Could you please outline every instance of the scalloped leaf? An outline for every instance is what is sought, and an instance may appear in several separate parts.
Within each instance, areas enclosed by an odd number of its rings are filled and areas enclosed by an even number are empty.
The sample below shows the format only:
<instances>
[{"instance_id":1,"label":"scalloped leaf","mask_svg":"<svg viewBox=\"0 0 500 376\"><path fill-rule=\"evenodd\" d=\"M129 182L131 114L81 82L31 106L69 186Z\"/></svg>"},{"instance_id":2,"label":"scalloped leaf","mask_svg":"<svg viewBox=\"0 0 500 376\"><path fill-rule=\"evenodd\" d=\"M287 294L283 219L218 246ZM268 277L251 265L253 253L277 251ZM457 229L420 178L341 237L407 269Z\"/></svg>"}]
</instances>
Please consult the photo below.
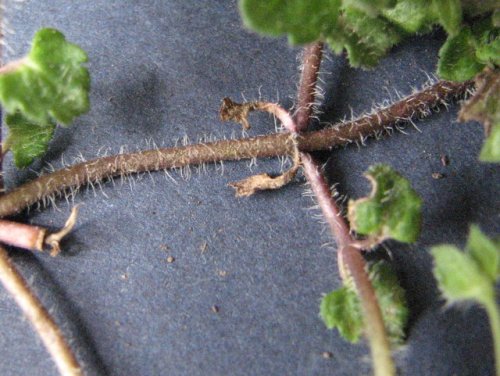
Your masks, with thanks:
<instances>
[{"instance_id":1,"label":"scalloped leaf","mask_svg":"<svg viewBox=\"0 0 500 376\"><path fill-rule=\"evenodd\" d=\"M354 343L358 341L363 331L363 319L359 299L355 291L345 286L333 291L323 297L320 306L320 316L324 322L328 329L332 329L337 328L340 334L348 341Z\"/></svg>"},{"instance_id":2,"label":"scalloped leaf","mask_svg":"<svg viewBox=\"0 0 500 376\"><path fill-rule=\"evenodd\" d=\"M464 81L472 78L484 68L484 64L478 61L476 57L476 51L477 41L469 27L462 29L457 35L448 38L439 51L439 60L437 70L438 75L444 79L454 81Z\"/></svg>"},{"instance_id":3,"label":"scalloped leaf","mask_svg":"<svg viewBox=\"0 0 500 376\"><path fill-rule=\"evenodd\" d=\"M9 129L8 137L5 142L4 146L12 151L15 165L20 168L27 167L37 158L44 154L48 147L49 143L53 136L56 125L52 122L42 125L34 123L26 118L20 113L6 115L5 121Z\"/></svg>"},{"instance_id":4,"label":"scalloped leaf","mask_svg":"<svg viewBox=\"0 0 500 376\"><path fill-rule=\"evenodd\" d=\"M430 31L433 23L437 22L431 2L418 0L399 0L393 8L384 9L382 12L386 18L397 25L404 30L409 33L423 32Z\"/></svg>"},{"instance_id":5,"label":"scalloped leaf","mask_svg":"<svg viewBox=\"0 0 500 376\"><path fill-rule=\"evenodd\" d=\"M84 113L89 110L89 101L88 94L90 81L88 70L82 65L88 60L85 52L74 44L67 42L63 34L55 29L46 28L40 30L35 34L30 52L25 58L5 66L0 77L0 100L6 111L10 113L21 112L26 119L37 124L49 124L55 122L68 125L75 117Z\"/></svg>"},{"instance_id":6,"label":"scalloped leaf","mask_svg":"<svg viewBox=\"0 0 500 376\"><path fill-rule=\"evenodd\" d=\"M421 199L406 179L386 165L379 164L370 167L365 175L373 185L370 196L356 200L350 200L348 207L348 215L351 226L357 233L380 239L392 238L399 241L408 243L416 241L420 232L421 216Z\"/></svg>"},{"instance_id":7,"label":"scalloped leaf","mask_svg":"<svg viewBox=\"0 0 500 376\"><path fill-rule=\"evenodd\" d=\"M375 290L378 302L381 309L387 333L392 346L398 346L403 344L405 337L405 329L409 315L405 291L400 284L397 276L390 264L384 261L378 261L369 265L369 276Z\"/></svg>"},{"instance_id":8,"label":"scalloped leaf","mask_svg":"<svg viewBox=\"0 0 500 376\"><path fill-rule=\"evenodd\" d=\"M328 33L335 25L340 10L341 0L270 0L266 1L258 0L241 0L239 4L244 24L248 27L263 33L274 36L278 36L284 34L288 34L289 41L292 45L308 43L320 39Z\"/></svg>"},{"instance_id":9,"label":"scalloped leaf","mask_svg":"<svg viewBox=\"0 0 500 376\"><path fill-rule=\"evenodd\" d=\"M369 273L369 277L374 287L379 305L381 309L385 327L392 346L397 346L402 344L405 336L404 331L408 317L408 311L404 289L400 286L396 275L389 264L383 261L368 264ZM361 304L358 296L351 283L347 283L347 285L330 293L323 297L320 307L320 316L329 329L337 328L342 336L347 340L351 342L357 342L363 332L363 318Z\"/></svg>"},{"instance_id":10,"label":"scalloped leaf","mask_svg":"<svg viewBox=\"0 0 500 376\"><path fill-rule=\"evenodd\" d=\"M240 9L244 23L247 27L264 34L275 36L286 34L291 44L301 44L308 43L318 40L326 40L330 46L335 52L339 53L346 48L351 66L358 66L367 67L374 66L387 51L391 47L401 39L404 33L382 17L373 17L372 12L376 12L378 7L391 5L395 2L379 0L375 5L365 1L346 2L339 0L240 0Z\"/></svg>"}]
</instances>

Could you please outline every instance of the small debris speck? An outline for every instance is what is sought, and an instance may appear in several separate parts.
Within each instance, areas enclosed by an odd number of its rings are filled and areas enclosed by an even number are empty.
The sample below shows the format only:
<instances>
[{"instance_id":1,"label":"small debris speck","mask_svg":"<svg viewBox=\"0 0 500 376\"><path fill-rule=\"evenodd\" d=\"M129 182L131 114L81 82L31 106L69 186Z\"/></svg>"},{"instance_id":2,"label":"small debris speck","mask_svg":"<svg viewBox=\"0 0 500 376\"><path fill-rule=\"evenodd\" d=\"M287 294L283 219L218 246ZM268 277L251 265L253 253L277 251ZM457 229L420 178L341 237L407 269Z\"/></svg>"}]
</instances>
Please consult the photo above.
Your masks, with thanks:
<instances>
[{"instance_id":1,"label":"small debris speck","mask_svg":"<svg viewBox=\"0 0 500 376\"><path fill-rule=\"evenodd\" d=\"M220 277L226 277L227 275L227 271L223 270L218 270L217 273Z\"/></svg>"},{"instance_id":2,"label":"small debris speck","mask_svg":"<svg viewBox=\"0 0 500 376\"><path fill-rule=\"evenodd\" d=\"M201 253L202 253L202 254L206 252L208 248L208 245L206 241L204 241L200 246L199 248Z\"/></svg>"},{"instance_id":3,"label":"small debris speck","mask_svg":"<svg viewBox=\"0 0 500 376\"><path fill-rule=\"evenodd\" d=\"M442 165L444 166L448 166L450 161L449 160L448 156L443 154L440 159Z\"/></svg>"},{"instance_id":4,"label":"small debris speck","mask_svg":"<svg viewBox=\"0 0 500 376\"><path fill-rule=\"evenodd\" d=\"M432 172L432 178L435 179L440 179L444 178L444 175L443 174L438 172L434 172L433 174Z\"/></svg>"},{"instance_id":5,"label":"small debris speck","mask_svg":"<svg viewBox=\"0 0 500 376\"><path fill-rule=\"evenodd\" d=\"M169 249L168 245L166 244L160 244L159 248L163 251L165 251Z\"/></svg>"},{"instance_id":6,"label":"small debris speck","mask_svg":"<svg viewBox=\"0 0 500 376\"><path fill-rule=\"evenodd\" d=\"M128 280L128 274L125 273L121 275L120 278L123 280Z\"/></svg>"},{"instance_id":7,"label":"small debris speck","mask_svg":"<svg viewBox=\"0 0 500 376\"><path fill-rule=\"evenodd\" d=\"M219 313L220 309L217 305L213 305L211 308L212 312L215 313Z\"/></svg>"},{"instance_id":8,"label":"small debris speck","mask_svg":"<svg viewBox=\"0 0 500 376\"><path fill-rule=\"evenodd\" d=\"M172 256L168 256L166 261L168 262L166 263L173 263L175 260L176 259Z\"/></svg>"},{"instance_id":9,"label":"small debris speck","mask_svg":"<svg viewBox=\"0 0 500 376\"><path fill-rule=\"evenodd\" d=\"M334 355L330 352L326 351L322 353L322 357L325 359L331 359L333 356Z\"/></svg>"}]
</instances>

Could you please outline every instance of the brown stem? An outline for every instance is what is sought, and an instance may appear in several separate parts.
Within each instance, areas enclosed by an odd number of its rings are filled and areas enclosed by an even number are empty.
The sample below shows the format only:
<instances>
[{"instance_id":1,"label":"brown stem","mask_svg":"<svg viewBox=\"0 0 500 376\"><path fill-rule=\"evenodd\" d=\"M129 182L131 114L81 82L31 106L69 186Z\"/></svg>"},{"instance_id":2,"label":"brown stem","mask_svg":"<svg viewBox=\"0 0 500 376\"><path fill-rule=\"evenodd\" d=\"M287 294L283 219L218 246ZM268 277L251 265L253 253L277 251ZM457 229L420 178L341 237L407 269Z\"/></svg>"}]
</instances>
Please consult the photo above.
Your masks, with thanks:
<instances>
[{"instance_id":1,"label":"brown stem","mask_svg":"<svg viewBox=\"0 0 500 376\"><path fill-rule=\"evenodd\" d=\"M303 153L302 160L305 175L310 184L319 206L336 240L338 248L338 266L342 279L352 277L361 302L364 314L365 329L372 353L375 375L382 376L395 375L395 370L391 356L389 344L381 312L374 289L367 274L366 263L359 250L352 245L357 241L351 236L349 227L338 206L332 197L327 183L320 171L318 166L310 155Z\"/></svg>"},{"instance_id":2,"label":"brown stem","mask_svg":"<svg viewBox=\"0 0 500 376\"><path fill-rule=\"evenodd\" d=\"M27 283L10 261L6 250L0 246L0 280L6 289L14 299L25 315L30 321L34 327L54 361L61 375L68 376L76 376L82 375L81 369L75 356L72 352L61 331L53 319L34 294L30 289Z\"/></svg>"},{"instance_id":3,"label":"brown stem","mask_svg":"<svg viewBox=\"0 0 500 376\"><path fill-rule=\"evenodd\" d=\"M294 116L298 131L301 132L307 130L310 120L315 100L315 91L319 69L321 63L323 47L323 43L319 42L316 42L304 48L303 55L302 69L297 96L297 110Z\"/></svg>"},{"instance_id":4,"label":"brown stem","mask_svg":"<svg viewBox=\"0 0 500 376\"><path fill-rule=\"evenodd\" d=\"M351 236L349 227L344 218L340 209L337 204L333 199L328 185L320 171L316 163L310 155L306 153L301 153L301 159L305 176L310 184L322 213L328 224L333 235L336 240L339 249L343 248L349 245L353 240Z\"/></svg>"},{"instance_id":5,"label":"brown stem","mask_svg":"<svg viewBox=\"0 0 500 376\"><path fill-rule=\"evenodd\" d=\"M106 157L68 167L47 175L42 176L11 191L0 198L0 217L12 215L40 200L68 189L122 175L147 171L154 171L225 160L236 160L258 157L272 157L282 155L293 155L295 146L289 134L281 133L236 140L226 140L174 148L158 149ZM453 96L462 95L472 86L473 82L457 83L442 81L420 92L409 96L377 112L343 124L318 131L301 134L296 141L298 149L304 152L324 150L379 134L391 127L396 123L427 115L430 109Z\"/></svg>"},{"instance_id":6,"label":"brown stem","mask_svg":"<svg viewBox=\"0 0 500 376\"><path fill-rule=\"evenodd\" d=\"M370 346L375 376L388 376L395 375L396 371L391 356L390 346L385 327L382 314L375 291L368 276L366 263L359 250L352 245L357 241L351 234L349 226L342 214L341 210L332 196L328 185L317 164L309 154L303 152L301 156L305 175L311 187L326 220L337 242L338 266L342 279L352 277L363 309L364 324L366 333ZM310 81L305 80L305 86L302 81L299 90L299 103L314 103L316 82L320 61L314 61L317 53L314 49L306 51L306 63L310 65L305 67L303 73L307 72ZM408 105L408 101L403 101L400 107L392 107L392 112L388 111L377 114L377 124L383 123L383 117L399 117L405 112L404 108ZM307 128L311 114L310 107L306 118L296 120L303 122L297 127L303 130ZM319 58L321 58L321 50L319 50ZM366 122L371 124L370 119Z\"/></svg>"}]
</instances>

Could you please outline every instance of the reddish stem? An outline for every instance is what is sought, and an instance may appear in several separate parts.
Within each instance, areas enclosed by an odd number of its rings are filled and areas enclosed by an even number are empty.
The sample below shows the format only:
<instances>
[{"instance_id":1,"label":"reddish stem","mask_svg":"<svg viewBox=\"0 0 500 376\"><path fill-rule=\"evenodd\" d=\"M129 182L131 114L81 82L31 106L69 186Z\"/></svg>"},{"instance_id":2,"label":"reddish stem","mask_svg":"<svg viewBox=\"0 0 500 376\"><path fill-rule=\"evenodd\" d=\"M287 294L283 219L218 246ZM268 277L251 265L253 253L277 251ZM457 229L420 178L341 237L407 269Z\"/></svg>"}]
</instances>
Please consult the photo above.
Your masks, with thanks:
<instances>
[{"instance_id":1,"label":"reddish stem","mask_svg":"<svg viewBox=\"0 0 500 376\"><path fill-rule=\"evenodd\" d=\"M301 74L297 96L297 110L294 116L297 128L299 132L307 130L310 121L315 100L315 90L322 57L323 46L323 42L316 42L304 48Z\"/></svg>"}]
</instances>

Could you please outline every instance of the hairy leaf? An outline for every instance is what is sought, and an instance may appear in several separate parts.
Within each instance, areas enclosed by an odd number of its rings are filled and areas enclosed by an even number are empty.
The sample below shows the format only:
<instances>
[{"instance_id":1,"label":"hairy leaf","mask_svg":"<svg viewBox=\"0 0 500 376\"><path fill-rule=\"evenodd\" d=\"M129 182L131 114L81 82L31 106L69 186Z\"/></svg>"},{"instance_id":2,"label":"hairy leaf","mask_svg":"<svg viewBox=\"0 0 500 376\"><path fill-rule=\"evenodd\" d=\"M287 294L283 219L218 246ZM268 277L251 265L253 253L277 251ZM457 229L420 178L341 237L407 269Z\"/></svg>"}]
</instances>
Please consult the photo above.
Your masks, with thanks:
<instances>
[{"instance_id":1,"label":"hairy leaf","mask_svg":"<svg viewBox=\"0 0 500 376\"><path fill-rule=\"evenodd\" d=\"M20 168L26 167L32 163L34 159L39 157L45 153L52 138L55 128L55 123L49 121L49 123L40 125L27 119L19 112L14 114L8 114L5 119L7 125L9 129L8 137L5 142L4 146L12 151L16 166Z\"/></svg>"},{"instance_id":2,"label":"hairy leaf","mask_svg":"<svg viewBox=\"0 0 500 376\"><path fill-rule=\"evenodd\" d=\"M337 328L342 336L347 340L351 342L357 342L363 331L363 319L359 299L356 293L353 289L347 287L343 287L331 292L322 298L320 309L320 315L326 326L330 329Z\"/></svg>"},{"instance_id":3,"label":"hairy leaf","mask_svg":"<svg viewBox=\"0 0 500 376\"><path fill-rule=\"evenodd\" d=\"M404 242L414 242L419 235L421 219L421 200L408 181L388 166L384 165L374 165L369 168L365 175L373 185L370 196L349 202L348 213L349 220L353 229L360 234L367 235L380 239L390 238Z\"/></svg>"},{"instance_id":4,"label":"hairy leaf","mask_svg":"<svg viewBox=\"0 0 500 376\"><path fill-rule=\"evenodd\" d=\"M476 57L476 48L477 42L470 28L463 28L458 35L448 38L442 47L439 52L439 59L437 71L439 76L444 79L455 81L464 81L472 78L484 68L484 64L478 61Z\"/></svg>"},{"instance_id":5,"label":"hairy leaf","mask_svg":"<svg viewBox=\"0 0 500 376\"><path fill-rule=\"evenodd\" d=\"M432 5L433 9L432 9L440 23L447 32L451 36L455 35L459 33L462 20L462 9L460 0L433 0Z\"/></svg>"},{"instance_id":6,"label":"hairy leaf","mask_svg":"<svg viewBox=\"0 0 500 376\"><path fill-rule=\"evenodd\" d=\"M381 9L389 8L394 6L396 4L396 0L344 0L343 2L344 6L349 7L356 8L363 11L372 17L378 16Z\"/></svg>"},{"instance_id":7,"label":"hairy leaf","mask_svg":"<svg viewBox=\"0 0 500 376\"><path fill-rule=\"evenodd\" d=\"M407 307L407 303L404 289L400 285L397 276L394 271L388 263L383 261L380 261L369 265L369 275L376 293L378 302L381 309L388 337L392 346L397 346L403 344L405 336L404 330L408 319L409 311Z\"/></svg>"},{"instance_id":8,"label":"hairy leaf","mask_svg":"<svg viewBox=\"0 0 500 376\"><path fill-rule=\"evenodd\" d=\"M435 20L435 16L433 10L432 3L428 1L414 0L399 0L395 7L383 10L383 14L387 19L396 24L405 31L409 33L423 32L430 31Z\"/></svg>"},{"instance_id":9,"label":"hairy leaf","mask_svg":"<svg viewBox=\"0 0 500 376\"><path fill-rule=\"evenodd\" d=\"M498 24L498 10L494 2L486 1L479 5L469 1L450 0L307 0L240 0L240 8L245 25L261 33L276 36L286 34L292 44L302 44L320 40L325 40L336 54L346 50L351 66L374 67L389 49L409 34L420 33L431 31L434 25L440 25L446 30L450 37L441 51L442 58L438 71L443 78L454 80L465 80L470 78L482 68L485 61L498 60L498 45L496 41L478 42L478 35L472 35L469 27L462 28L463 13L468 16L489 15L490 28ZM472 25L483 22L480 17L478 21L474 20Z\"/></svg>"},{"instance_id":10,"label":"hairy leaf","mask_svg":"<svg viewBox=\"0 0 500 376\"><path fill-rule=\"evenodd\" d=\"M344 8L343 19L345 27L345 32L347 35L344 42L351 65L356 67L360 66L367 67L371 67L377 64L380 59L384 56L389 48L398 43L401 39L401 32L385 20L379 17L373 18L359 10L351 8Z\"/></svg>"},{"instance_id":11,"label":"hairy leaf","mask_svg":"<svg viewBox=\"0 0 500 376\"><path fill-rule=\"evenodd\" d=\"M276 36L283 34L287 34L291 44L302 44L311 42L322 38L334 28L339 12L341 0L268 0L264 1L260 0L240 0L240 7L244 24L249 27L257 31L271 35Z\"/></svg>"},{"instance_id":12,"label":"hairy leaf","mask_svg":"<svg viewBox=\"0 0 500 376\"><path fill-rule=\"evenodd\" d=\"M64 35L55 29L46 28L37 32L34 37L30 53L24 58L5 67L0 77L0 99L6 111L10 113L21 112L26 119L38 124L48 124L54 122L68 124L77 116L87 111L89 106L88 92L89 88L89 74L87 70L82 64L87 61L87 54L77 46L66 41Z\"/></svg>"},{"instance_id":13,"label":"hairy leaf","mask_svg":"<svg viewBox=\"0 0 500 376\"><path fill-rule=\"evenodd\" d=\"M470 233L465 253L461 251L453 245L441 245L432 248L431 253L433 254L435 263L434 274L441 290L446 299L451 303L466 300L472 300L484 305L488 305L495 302L495 283L500 275L500 250L497 243L489 239L480 231L478 227L472 226Z\"/></svg>"},{"instance_id":14,"label":"hairy leaf","mask_svg":"<svg viewBox=\"0 0 500 376\"><path fill-rule=\"evenodd\" d=\"M500 275L500 248L494 241L489 239L486 235L482 233L478 226L472 225L470 231L468 241L466 247L467 250L471 256L476 262L485 275L489 277L494 284L496 280Z\"/></svg>"},{"instance_id":15,"label":"hairy leaf","mask_svg":"<svg viewBox=\"0 0 500 376\"><path fill-rule=\"evenodd\" d=\"M240 0L240 9L245 25L259 32L274 36L287 34L291 44L303 44L318 40L325 40L335 52L339 53L346 48L351 65L367 67L375 65L388 49L400 40L403 33L389 22L382 17L374 17L372 13L377 7L392 5L395 1L385 0L380 0L374 5L366 1L351 1L331 0L273 0L269 1L257 0Z\"/></svg>"},{"instance_id":16,"label":"hairy leaf","mask_svg":"<svg viewBox=\"0 0 500 376\"><path fill-rule=\"evenodd\" d=\"M444 297L451 303L466 300L474 300L479 302L483 302L491 298L494 291L488 277L483 274L479 266L471 256L450 245L440 245L432 248L432 254L435 262L434 273Z\"/></svg>"},{"instance_id":17,"label":"hairy leaf","mask_svg":"<svg viewBox=\"0 0 500 376\"><path fill-rule=\"evenodd\" d=\"M404 330L408 316L408 311L406 303L405 292L400 286L396 275L388 263L382 261L369 264L369 276L374 288L381 311L386 329L391 345L396 346L402 344L404 337ZM352 284L348 283L347 285L326 295L322 300L320 307L320 316L329 329L337 328L342 336L347 340L351 342L357 342L363 331L363 320L361 304L358 296Z\"/></svg>"}]
</instances>

